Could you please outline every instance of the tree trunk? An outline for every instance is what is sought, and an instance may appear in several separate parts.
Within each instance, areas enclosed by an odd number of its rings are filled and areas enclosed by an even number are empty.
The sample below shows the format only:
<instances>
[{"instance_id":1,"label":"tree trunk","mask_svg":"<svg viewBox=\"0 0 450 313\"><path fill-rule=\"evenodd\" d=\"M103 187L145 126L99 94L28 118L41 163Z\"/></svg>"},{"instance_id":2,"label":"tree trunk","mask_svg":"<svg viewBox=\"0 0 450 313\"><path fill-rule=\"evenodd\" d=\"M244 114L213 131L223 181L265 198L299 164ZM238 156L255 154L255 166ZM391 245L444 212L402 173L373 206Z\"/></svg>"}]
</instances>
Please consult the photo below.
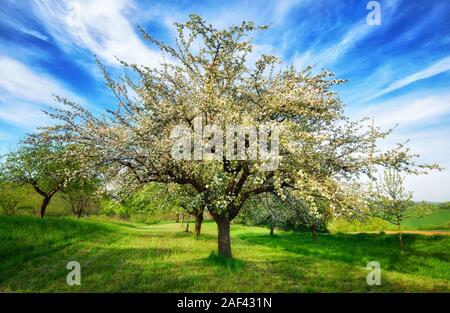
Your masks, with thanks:
<instances>
[{"instance_id":1,"label":"tree trunk","mask_svg":"<svg viewBox=\"0 0 450 313\"><path fill-rule=\"evenodd\" d=\"M401 227L400 223L396 226L398 226L399 236L400 246L400 250L402 254L404 251L404 244L402 235L401 231Z\"/></svg>"},{"instance_id":2,"label":"tree trunk","mask_svg":"<svg viewBox=\"0 0 450 313\"><path fill-rule=\"evenodd\" d=\"M186 228L185 232L189 232L190 217L190 213L188 216L187 224L186 222Z\"/></svg>"},{"instance_id":3,"label":"tree trunk","mask_svg":"<svg viewBox=\"0 0 450 313\"><path fill-rule=\"evenodd\" d=\"M179 223L180 221L180 215L178 212L176 215L176 223Z\"/></svg>"},{"instance_id":4,"label":"tree trunk","mask_svg":"<svg viewBox=\"0 0 450 313\"><path fill-rule=\"evenodd\" d=\"M79 209L77 213L77 217L80 218L83 211L83 209Z\"/></svg>"},{"instance_id":5,"label":"tree trunk","mask_svg":"<svg viewBox=\"0 0 450 313\"><path fill-rule=\"evenodd\" d=\"M196 215L196 220L195 227L196 239L197 237L197 240L200 235L201 231L201 227L203 220L203 211L202 211L197 214Z\"/></svg>"},{"instance_id":6,"label":"tree trunk","mask_svg":"<svg viewBox=\"0 0 450 313\"><path fill-rule=\"evenodd\" d=\"M270 227L270 234L271 236L274 235L274 227Z\"/></svg>"},{"instance_id":7,"label":"tree trunk","mask_svg":"<svg viewBox=\"0 0 450 313\"><path fill-rule=\"evenodd\" d=\"M45 214L46 209L51 199L51 197L49 196L45 196L42 202L40 207L39 214L40 218L43 218Z\"/></svg>"},{"instance_id":8,"label":"tree trunk","mask_svg":"<svg viewBox=\"0 0 450 313\"><path fill-rule=\"evenodd\" d=\"M228 258L232 258L231 248L230 235L230 221L226 218L221 218L216 220L216 222L218 226L218 251L219 255Z\"/></svg>"},{"instance_id":9,"label":"tree trunk","mask_svg":"<svg viewBox=\"0 0 450 313\"><path fill-rule=\"evenodd\" d=\"M317 241L317 225L315 224L313 224L311 228L312 237L313 241Z\"/></svg>"}]
</instances>

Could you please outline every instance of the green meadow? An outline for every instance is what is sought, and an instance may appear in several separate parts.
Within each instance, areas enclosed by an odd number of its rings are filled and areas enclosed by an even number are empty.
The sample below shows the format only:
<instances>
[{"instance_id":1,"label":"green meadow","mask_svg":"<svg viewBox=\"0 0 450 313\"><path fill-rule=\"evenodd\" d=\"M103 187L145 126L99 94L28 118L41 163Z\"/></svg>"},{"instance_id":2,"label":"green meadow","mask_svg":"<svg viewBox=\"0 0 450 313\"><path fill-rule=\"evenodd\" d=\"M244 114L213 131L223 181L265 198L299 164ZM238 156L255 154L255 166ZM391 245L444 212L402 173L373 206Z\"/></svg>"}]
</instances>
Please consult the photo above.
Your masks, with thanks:
<instances>
[{"instance_id":1,"label":"green meadow","mask_svg":"<svg viewBox=\"0 0 450 313\"><path fill-rule=\"evenodd\" d=\"M448 204L434 205L430 213L430 214L420 217L417 216L417 212L412 208L408 209L405 214L405 219L402 223L401 229L406 231L425 230L445 230L450 231L450 208ZM328 225L328 229L333 233L346 232L376 231L380 232L392 230L398 230L396 226L377 218L369 218L366 222L358 222L354 221L350 222L342 219L335 219Z\"/></svg>"},{"instance_id":2,"label":"green meadow","mask_svg":"<svg viewBox=\"0 0 450 313\"><path fill-rule=\"evenodd\" d=\"M312 242L310 233L298 233L277 231L270 237L268 229L233 224L231 230L233 255L235 259L225 259L217 255L217 231L215 223L206 220L199 240L178 223L170 222L147 223L126 221L103 217L91 217L80 219L64 217L47 217L43 219L27 216L8 217L0 216L0 292L450 292L450 236L404 235L405 251L401 254L397 235L383 234L351 234L337 233L320 234L317 242ZM74 260L81 264L81 286L70 286L66 284L67 263ZM369 286L365 280L369 271L366 267L369 261L378 261L381 266L381 286Z\"/></svg>"}]
</instances>

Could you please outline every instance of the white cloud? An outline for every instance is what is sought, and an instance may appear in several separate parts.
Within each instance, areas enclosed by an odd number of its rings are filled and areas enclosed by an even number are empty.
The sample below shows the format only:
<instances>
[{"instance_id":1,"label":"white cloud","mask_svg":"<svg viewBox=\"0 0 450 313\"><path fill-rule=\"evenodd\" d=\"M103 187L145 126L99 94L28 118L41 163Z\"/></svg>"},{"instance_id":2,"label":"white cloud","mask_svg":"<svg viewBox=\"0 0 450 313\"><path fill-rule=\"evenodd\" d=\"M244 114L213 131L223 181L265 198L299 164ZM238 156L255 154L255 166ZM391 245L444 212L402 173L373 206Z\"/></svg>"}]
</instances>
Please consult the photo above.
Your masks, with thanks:
<instances>
[{"instance_id":1,"label":"white cloud","mask_svg":"<svg viewBox=\"0 0 450 313\"><path fill-rule=\"evenodd\" d=\"M30 128L43 125L48 119L41 110L50 106L59 105L54 100L53 93L63 97L67 97L76 102L83 103L82 99L71 92L58 82L44 74L34 71L19 61L0 55L0 119L11 124L23 127Z\"/></svg>"},{"instance_id":2,"label":"white cloud","mask_svg":"<svg viewBox=\"0 0 450 313\"><path fill-rule=\"evenodd\" d=\"M437 171L433 171L427 175L415 176L410 176L406 177L405 182L405 189L413 191L414 200L419 201L432 201L439 202L450 201L450 195L448 186L450 181L450 172L448 169L449 163L445 170L441 172Z\"/></svg>"},{"instance_id":3,"label":"white cloud","mask_svg":"<svg viewBox=\"0 0 450 313\"><path fill-rule=\"evenodd\" d=\"M450 129L449 127L427 130L412 130L408 131L396 130L389 139L383 145L390 146L397 142L404 142L410 138L408 145L413 153L419 154L419 161L425 163L437 163L445 169L442 171L432 171L427 175L411 175L406 177L405 182L405 187L409 190L413 191L414 198L417 202L422 200L431 201L450 201L449 185L450 183L450 142L448 139L450 136Z\"/></svg>"},{"instance_id":4,"label":"white cloud","mask_svg":"<svg viewBox=\"0 0 450 313\"><path fill-rule=\"evenodd\" d=\"M0 119L9 123L17 126L22 127L29 129L34 128L41 126L48 125L50 121L50 118L42 112L43 107L35 104L17 102L13 100L11 101L6 101L0 100Z\"/></svg>"},{"instance_id":5,"label":"white cloud","mask_svg":"<svg viewBox=\"0 0 450 313\"><path fill-rule=\"evenodd\" d=\"M339 40L328 46L321 45L317 47L313 47L306 51L301 53L296 53L294 57L294 65L299 69L303 68L310 65L331 66L335 63L350 50L361 40L377 29L376 27L367 25L365 16L360 20L347 29L345 33ZM390 18L394 15L399 7L399 0L391 0L389 1L384 1L382 8L383 16L382 27L388 26ZM335 25L334 28L338 26L342 29L345 29L345 24L342 25ZM329 36L326 32L323 36Z\"/></svg>"},{"instance_id":6,"label":"white cloud","mask_svg":"<svg viewBox=\"0 0 450 313\"><path fill-rule=\"evenodd\" d=\"M286 0L282 1L276 1L275 6L273 11L273 22L274 24L278 24L282 23L287 14L288 14L296 7L303 4L308 4L306 3L311 2L311 0Z\"/></svg>"},{"instance_id":7,"label":"white cloud","mask_svg":"<svg viewBox=\"0 0 450 313\"><path fill-rule=\"evenodd\" d=\"M350 112L353 117L358 118L369 117L374 118L375 124L381 127L390 128L398 124L402 127L409 126L418 126L427 122L433 121L450 113L450 93L444 91L443 93L421 97L417 97L415 94L405 97L399 97L383 103L374 105L360 109L354 109Z\"/></svg>"},{"instance_id":8,"label":"white cloud","mask_svg":"<svg viewBox=\"0 0 450 313\"><path fill-rule=\"evenodd\" d=\"M87 49L104 61L111 65L119 65L116 57L125 61L147 65L153 67L159 67L163 55L157 48L151 49L138 33L136 22L144 20L157 20L164 24L173 35L175 34L172 28L173 22L185 20L189 12L167 4L148 3L141 8L132 0L82 0L78 1L68 0L34 0L33 9L48 33L53 37L66 49ZM260 24L268 23L281 24L293 8L311 2L311 0L288 0L284 1L270 1L263 5L252 3L241 3L222 6L213 10L205 7L202 14L217 27L226 27L247 20L256 20L255 22ZM272 50L271 47L264 47L265 51Z\"/></svg>"},{"instance_id":9,"label":"white cloud","mask_svg":"<svg viewBox=\"0 0 450 313\"><path fill-rule=\"evenodd\" d=\"M39 39L43 41L48 41L49 39L48 37L44 35L37 31L28 29L26 28L21 28L20 31L26 34L34 37Z\"/></svg>"},{"instance_id":10,"label":"white cloud","mask_svg":"<svg viewBox=\"0 0 450 313\"><path fill-rule=\"evenodd\" d=\"M321 66L329 66L333 64L350 49L360 40L364 38L368 34L370 30L370 26L365 23L361 22L350 29L345 34L339 41L327 48L319 50L317 49L313 49L309 50L304 53L300 54L296 54L294 58L294 65L299 69L303 68L309 65L313 65L318 64Z\"/></svg>"},{"instance_id":11,"label":"white cloud","mask_svg":"<svg viewBox=\"0 0 450 313\"><path fill-rule=\"evenodd\" d=\"M407 145L412 153L419 154L418 162L427 163L438 163L446 169L442 172L433 171L428 175L408 176L404 182L407 189L413 191L415 200L441 201L450 201L450 196L448 188L450 181L450 140L450 128L446 126L436 125L436 122L445 121L450 116L450 92L443 92L438 94L419 97L417 93L406 97L398 97L382 104L352 110L349 115L355 119L366 117L373 117L376 125L386 129L399 124L390 136L380 142L379 148L384 151L394 147L396 143L404 143L409 140Z\"/></svg>"},{"instance_id":12,"label":"white cloud","mask_svg":"<svg viewBox=\"0 0 450 313\"><path fill-rule=\"evenodd\" d=\"M387 87L378 92L372 96L369 100L373 99L402 88L417 81L432 77L439 74L450 70L450 55L438 61L424 69L393 82Z\"/></svg>"},{"instance_id":13,"label":"white cloud","mask_svg":"<svg viewBox=\"0 0 450 313\"><path fill-rule=\"evenodd\" d=\"M3 93L12 94L15 98L36 103L47 104L54 102L53 94L69 97L74 100L79 100L79 98L66 90L61 84L41 73L37 73L33 71L24 64L18 61L0 54L0 89Z\"/></svg>"},{"instance_id":14,"label":"white cloud","mask_svg":"<svg viewBox=\"0 0 450 313\"><path fill-rule=\"evenodd\" d=\"M11 14L9 10L0 11L0 19L3 23L16 30L23 33L34 37L44 41L48 41L49 39L47 36L35 29L31 29L25 24L26 19L23 15L17 14ZM15 10L20 11L18 10L23 10L22 3L16 2L17 3L6 4L7 8L10 4L14 6Z\"/></svg>"},{"instance_id":15,"label":"white cloud","mask_svg":"<svg viewBox=\"0 0 450 313\"><path fill-rule=\"evenodd\" d=\"M141 37L137 32L137 25L132 24L125 15L134 9L133 2L126 0L111 1L107 0L59 1L53 0L49 1L35 0L34 7L38 16L51 34L66 47L71 48L75 47L87 49L99 56L102 60L114 65L119 64L116 58L129 62L150 66L159 66L162 59L162 54L149 48L143 41Z\"/></svg>"}]
</instances>

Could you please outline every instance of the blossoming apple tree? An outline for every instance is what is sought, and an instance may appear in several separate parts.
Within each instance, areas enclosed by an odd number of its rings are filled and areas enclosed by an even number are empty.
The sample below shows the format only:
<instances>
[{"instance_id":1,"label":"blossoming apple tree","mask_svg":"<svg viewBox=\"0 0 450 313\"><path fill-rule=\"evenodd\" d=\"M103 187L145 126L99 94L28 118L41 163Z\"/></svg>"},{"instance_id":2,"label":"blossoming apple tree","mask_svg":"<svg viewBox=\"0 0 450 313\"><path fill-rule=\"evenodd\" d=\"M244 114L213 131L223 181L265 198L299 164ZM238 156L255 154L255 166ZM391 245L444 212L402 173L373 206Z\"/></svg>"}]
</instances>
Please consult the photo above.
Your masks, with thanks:
<instances>
[{"instance_id":1,"label":"blossoming apple tree","mask_svg":"<svg viewBox=\"0 0 450 313\"><path fill-rule=\"evenodd\" d=\"M9 153L4 161L0 165L0 172L4 181L15 184L22 185L31 185L36 192L43 198L39 210L39 215L42 219L50 202L54 195L59 192L72 193L71 191L76 189L79 191L81 186L92 182L92 176L88 176L89 170L81 168L81 164L77 159L77 147L60 142L50 140L44 141L26 142L29 140L25 140L19 148Z\"/></svg>"},{"instance_id":2,"label":"blossoming apple tree","mask_svg":"<svg viewBox=\"0 0 450 313\"><path fill-rule=\"evenodd\" d=\"M108 85L117 98L116 108L99 117L67 99L60 99L68 108L51 111L50 115L59 121L58 125L49 127L39 135L40 139L57 138L84 147L79 153L79 160L93 166L98 165L106 168L105 177L121 177L125 186L140 186L150 182L171 183L191 186L201 198L205 206L218 226L218 252L222 256L231 258L230 223L239 213L244 203L250 198L261 193L276 192L281 198L285 189L290 188L313 208L317 199L325 199L331 210L340 211L353 208L347 204L347 190L341 182L356 180L362 175L371 176L378 166L393 168L410 173L418 173L436 166L416 164L412 155L402 143L388 151L376 150L377 141L390 134L362 121L351 121L343 114L343 105L333 87L344 82L326 70L316 73L311 67L301 70L285 66L274 56L261 54L253 65L250 61L253 45L249 33L256 31L264 31L267 27L247 22L224 29L217 29L197 15L191 15L186 23L175 23L177 38L172 46L159 41L141 29L143 36L152 44L160 48L166 57L159 68L151 68L122 61L125 70L122 78L114 78L102 67ZM251 127L276 126L280 129L278 153L273 160L278 165L272 171L263 169L264 162L258 158L231 160L224 155L221 159L174 159L171 153L174 142L171 133L176 126L183 125L194 132L194 118L201 118L202 126L215 125L223 129L229 125L242 125ZM206 143L211 135L204 133L201 139ZM209 146L209 153L220 147ZM251 145L250 139L246 137L246 146ZM270 137L274 134L269 130L266 136Z\"/></svg>"}]
</instances>

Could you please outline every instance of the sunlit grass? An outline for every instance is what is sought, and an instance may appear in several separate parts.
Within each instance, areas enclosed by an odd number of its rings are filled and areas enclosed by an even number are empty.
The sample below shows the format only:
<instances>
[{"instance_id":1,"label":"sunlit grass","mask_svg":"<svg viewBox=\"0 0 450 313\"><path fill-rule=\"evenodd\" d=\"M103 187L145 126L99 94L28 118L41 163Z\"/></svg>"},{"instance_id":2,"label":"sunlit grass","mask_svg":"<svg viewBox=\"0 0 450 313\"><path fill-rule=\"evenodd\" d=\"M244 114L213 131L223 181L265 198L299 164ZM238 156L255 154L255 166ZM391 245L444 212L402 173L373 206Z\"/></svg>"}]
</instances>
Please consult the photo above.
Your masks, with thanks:
<instances>
[{"instance_id":1,"label":"sunlit grass","mask_svg":"<svg viewBox=\"0 0 450 313\"><path fill-rule=\"evenodd\" d=\"M202 236L197 241L192 233L186 233L180 224L172 223L145 224L98 218L91 218L79 220L66 218L0 217L0 291L27 292L80 292L258 292L329 292L450 291L450 236L429 237L405 234L406 252L401 255L397 237L392 235L319 235L319 242L312 242L309 234L278 232L271 237L265 228L232 225L232 240L234 260L223 259L216 254L216 225L211 222L204 223ZM66 283L66 264L72 260L79 261L82 269L82 285L70 287ZM367 263L374 260L380 262L382 269L382 286L368 286L366 282Z\"/></svg>"},{"instance_id":2,"label":"sunlit grass","mask_svg":"<svg viewBox=\"0 0 450 313\"><path fill-rule=\"evenodd\" d=\"M450 230L450 208L434 208L429 215L418 217L413 210L408 210L406 213L407 218L403 221L402 226L403 230ZM354 221L350 222L343 219L337 219L331 222L328 227L331 232L347 232L370 231L374 231L397 230L397 226L391 224L378 218L370 218L363 222Z\"/></svg>"}]
</instances>

